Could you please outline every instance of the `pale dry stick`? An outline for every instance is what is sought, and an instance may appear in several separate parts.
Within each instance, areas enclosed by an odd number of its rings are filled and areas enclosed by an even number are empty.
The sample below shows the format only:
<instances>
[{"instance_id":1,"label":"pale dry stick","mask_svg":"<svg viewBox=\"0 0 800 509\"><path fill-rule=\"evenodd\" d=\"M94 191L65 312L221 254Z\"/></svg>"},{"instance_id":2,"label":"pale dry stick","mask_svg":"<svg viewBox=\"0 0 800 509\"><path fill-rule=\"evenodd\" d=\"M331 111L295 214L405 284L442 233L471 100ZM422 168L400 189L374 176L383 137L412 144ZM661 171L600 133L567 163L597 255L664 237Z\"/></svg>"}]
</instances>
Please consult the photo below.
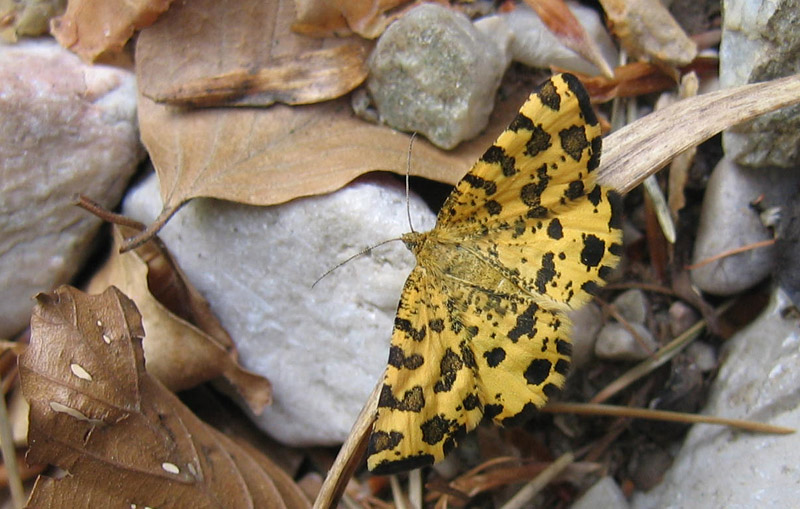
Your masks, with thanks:
<instances>
[{"instance_id":1,"label":"pale dry stick","mask_svg":"<svg viewBox=\"0 0 800 509\"><path fill-rule=\"evenodd\" d=\"M410 504L413 509L423 509L423 499L422 492L423 494L422 470L418 468L409 472L409 480L408 484L409 500Z\"/></svg>"},{"instance_id":2,"label":"pale dry stick","mask_svg":"<svg viewBox=\"0 0 800 509\"><path fill-rule=\"evenodd\" d=\"M501 507L501 509L521 509L526 507L530 507L531 501L535 495L539 493L546 486L567 467L574 462L574 455L568 451L557 459L549 466L517 492L514 496Z\"/></svg>"},{"instance_id":3,"label":"pale dry stick","mask_svg":"<svg viewBox=\"0 0 800 509\"><path fill-rule=\"evenodd\" d=\"M706 140L723 129L777 109L800 102L800 74L781 79L722 90L682 100L668 107L645 116L613 133L603 140L603 154L597 176L599 182L624 194L636 187L649 175L659 170L676 155Z\"/></svg>"},{"instance_id":4,"label":"pale dry stick","mask_svg":"<svg viewBox=\"0 0 800 509\"><path fill-rule=\"evenodd\" d=\"M715 261L737 254L757 249L757 248L766 247L775 244L776 240L774 238L753 243L736 248L731 249L707 258L699 262L685 267L686 270L693 270L704 266Z\"/></svg>"},{"instance_id":5,"label":"pale dry stick","mask_svg":"<svg viewBox=\"0 0 800 509\"><path fill-rule=\"evenodd\" d=\"M376 416L378 399L385 375L384 371L357 418L346 440L342 446L333 464L328 472L313 506L314 509L329 509L335 507L345 488L347 483L357 468L362 458L370 432Z\"/></svg>"},{"instance_id":6,"label":"pale dry stick","mask_svg":"<svg viewBox=\"0 0 800 509\"><path fill-rule=\"evenodd\" d=\"M0 393L0 449L7 472L9 486L11 493L12 502L15 509L20 509L25 506L25 498L23 486L18 467L16 452L14 445L7 406L4 395Z\"/></svg>"},{"instance_id":7,"label":"pale dry stick","mask_svg":"<svg viewBox=\"0 0 800 509\"><path fill-rule=\"evenodd\" d=\"M602 404L561 402L547 405L541 411L549 413L568 413L580 415L623 417L652 420L676 422L698 424L698 423L707 424L721 425L748 431L777 434L791 434L797 430L790 428L752 421L670 411L609 405Z\"/></svg>"},{"instance_id":8,"label":"pale dry stick","mask_svg":"<svg viewBox=\"0 0 800 509\"><path fill-rule=\"evenodd\" d=\"M408 507L397 476L392 474L389 479L394 502L396 509L410 509Z\"/></svg>"}]
</instances>

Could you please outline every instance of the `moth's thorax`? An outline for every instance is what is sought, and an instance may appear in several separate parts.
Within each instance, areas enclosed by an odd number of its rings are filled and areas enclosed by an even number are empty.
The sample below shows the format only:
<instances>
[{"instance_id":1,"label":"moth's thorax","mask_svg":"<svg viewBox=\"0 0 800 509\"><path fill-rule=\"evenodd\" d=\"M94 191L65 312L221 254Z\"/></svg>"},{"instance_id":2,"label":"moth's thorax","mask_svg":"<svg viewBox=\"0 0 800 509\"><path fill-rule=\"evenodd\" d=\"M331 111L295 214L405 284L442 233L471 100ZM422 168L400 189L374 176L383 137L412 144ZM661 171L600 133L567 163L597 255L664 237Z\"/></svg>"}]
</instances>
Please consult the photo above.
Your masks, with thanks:
<instances>
[{"instance_id":1,"label":"moth's thorax","mask_svg":"<svg viewBox=\"0 0 800 509\"><path fill-rule=\"evenodd\" d=\"M426 242L429 232L411 232L402 234L401 239L407 248L418 258L421 249L422 249Z\"/></svg>"}]
</instances>

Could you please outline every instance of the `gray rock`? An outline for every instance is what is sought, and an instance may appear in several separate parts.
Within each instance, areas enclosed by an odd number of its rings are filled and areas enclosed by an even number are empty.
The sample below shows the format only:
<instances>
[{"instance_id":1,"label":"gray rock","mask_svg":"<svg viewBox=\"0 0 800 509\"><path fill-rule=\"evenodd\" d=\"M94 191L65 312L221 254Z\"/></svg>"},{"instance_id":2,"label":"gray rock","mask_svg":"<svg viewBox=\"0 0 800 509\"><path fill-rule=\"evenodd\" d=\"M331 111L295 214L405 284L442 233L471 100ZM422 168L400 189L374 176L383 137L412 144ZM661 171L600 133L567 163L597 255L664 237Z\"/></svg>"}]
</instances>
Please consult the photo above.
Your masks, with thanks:
<instances>
[{"instance_id":1,"label":"gray rock","mask_svg":"<svg viewBox=\"0 0 800 509\"><path fill-rule=\"evenodd\" d=\"M602 359L617 361L637 361L645 359L657 349L657 344L651 332L641 324L631 322L630 327L637 333L641 342L624 326L617 322L609 322L603 326L598 335L595 350L596 356Z\"/></svg>"},{"instance_id":2,"label":"gray rock","mask_svg":"<svg viewBox=\"0 0 800 509\"><path fill-rule=\"evenodd\" d=\"M90 252L90 243L101 221L74 205L76 193L84 193L111 209L117 204L131 175L145 153L138 140L135 79L131 73L111 67L86 65L76 56L51 40L41 39L10 46L0 45L0 201L0 337L10 337L24 328L29 320L33 295L67 282L75 275Z\"/></svg>"},{"instance_id":3,"label":"gray rock","mask_svg":"<svg viewBox=\"0 0 800 509\"><path fill-rule=\"evenodd\" d=\"M592 359L598 333L603 324L603 319L602 312L595 303L591 302L576 310L573 310L568 313L572 324L571 338L572 344L572 362L573 370L585 365Z\"/></svg>"},{"instance_id":4,"label":"gray rock","mask_svg":"<svg viewBox=\"0 0 800 509\"><path fill-rule=\"evenodd\" d=\"M800 33L797 29L800 0L776 0L767 2L747 0L724 0L723 5L723 30L720 51L720 80L723 87L731 87L800 73ZM791 169L800 166L800 106L793 106L762 116L755 120L731 128L723 133L723 142L727 156L746 166L777 166Z\"/></svg>"},{"instance_id":5,"label":"gray rock","mask_svg":"<svg viewBox=\"0 0 800 509\"><path fill-rule=\"evenodd\" d=\"M598 508L609 509L628 509L629 505L621 489L612 477L606 476L597 481L591 488L572 504L571 509L594 509Z\"/></svg>"},{"instance_id":6,"label":"gray rock","mask_svg":"<svg viewBox=\"0 0 800 509\"><path fill-rule=\"evenodd\" d=\"M614 299L612 303L622 317L627 321L631 323L644 324L647 317L649 305L646 296L641 290L636 289L632 289L624 292Z\"/></svg>"},{"instance_id":7,"label":"gray rock","mask_svg":"<svg viewBox=\"0 0 800 509\"><path fill-rule=\"evenodd\" d=\"M717 360L716 351L714 347L707 343L702 341L693 341L686 349L686 354L691 360L694 365L702 372L709 372L717 367Z\"/></svg>"},{"instance_id":8,"label":"gray rock","mask_svg":"<svg viewBox=\"0 0 800 509\"><path fill-rule=\"evenodd\" d=\"M506 60L495 42L474 27L467 17L453 10L431 4L422 4L391 24L380 38L369 60L370 74L367 85L383 121L394 128L404 131L415 131L425 135L431 142L445 149L453 148L461 141L475 136L486 126L494 104L494 96L504 72Z\"/></svg>"},{"instance_id":9,"label":"gray rock","mask_svg":"<svg viewBox=\"0 0 800 509\"><path fill-rule=\"evenodd\" d=\"M742 432L719 426L700 424L693 426L664 481L650 492L634 494L632 506L638 509L732 507L797 507L797 483L800 460L800 434L778 435ZM800 408L797 389L800 385L800 330L796 316L783 317L791 303L781 290L773 293L770 304L760 317L726 342L725 360L713 385L708 402L702 413L722 417L753 420L797 429L800 425Z\"/></svg>"},{"instance_id":10,"label":"gray rock","mask_svg":"<svg viewBox=\"0 0 800 509\"><path fill-rule=\"evenodd\" d=\"M714 170L708 183L703 204L693 258L693 264L727 251L772 238L771 232L761 223L758 211L749 205L763 195L762 203L777 206L788 203L793 198L800 183L800 173L776 169L749 169L741 167L724 157ZM772 271L775 260L774 245L750 250L714 261L691 271L691 279L701 290L718 295L732 295L750 287L762 280Z\"/></svg>"},{"instance_id":11,"label":"gray rock","mask_svg":"<svg viewBox=\"0 0 800 509\"><path fill-rule=\"evenodd\" d=\"M388 243L338 268L312 288L314 281L338 262L370 246L408 231L404 185L387 176L364 178L333 194L300 199L274 207L256 207L209 199L196 199L185 205L170 221L160 235L188 277L206 298L237 346L241 365L268 378L273 383L274 403L260 416L254 418L257 425L277 439L290 445L328 445L341 443L386 365L394 317L402 286L414 263L414 257L401 242ZM161 208L156 179L152 177L125 199L124 213L149 223ZM422 231L433 225L434 215L420 199L412 195L410 205L415 228Z\"/></svg>"},{"instance_id":12,"label":"gray rock","mask_svg":"<svg viewBox=\"0 0 800 509\"><path fill-rule=\"evenodd\" d=\"M695 309L682 301L676 301L671 304L668 312L670 332L674 338L678 336L687 330L699 320L699 315Z\"/></svg>"}]
</instances>

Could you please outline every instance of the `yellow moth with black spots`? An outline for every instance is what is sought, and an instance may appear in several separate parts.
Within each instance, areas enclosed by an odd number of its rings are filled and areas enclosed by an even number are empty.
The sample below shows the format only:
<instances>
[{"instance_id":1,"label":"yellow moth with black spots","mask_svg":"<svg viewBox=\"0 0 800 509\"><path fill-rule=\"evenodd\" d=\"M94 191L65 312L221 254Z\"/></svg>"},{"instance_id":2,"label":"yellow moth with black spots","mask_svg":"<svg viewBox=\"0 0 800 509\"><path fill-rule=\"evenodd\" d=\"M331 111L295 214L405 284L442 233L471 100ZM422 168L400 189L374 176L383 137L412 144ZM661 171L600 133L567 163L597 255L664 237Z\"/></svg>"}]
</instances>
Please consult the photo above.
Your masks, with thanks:
<instances>
[{"instance_id":1,"label":"yellow moth with black spots","mask_svg":"<svg viewBox=\"0 0 800 509\"><path fill-rule=\"evenodd\" d=\"M431 464L442 459L464 434L476 427L484 415L500 425L522 423L565 383L571 349L567 311L586 303L609 275L621 255L621 234L615 194L595 183L593 171L599 166L601 131L586 92L575 76L563 74L552 77L531 94L514 120L457 185L439 213L435 227L430 232L405 234L402 239L418 260L404 287L396 316L387 369L378 404L377 418L368 445L368 467L373 473L387 474Z\"/></svg>"}]
</instances>

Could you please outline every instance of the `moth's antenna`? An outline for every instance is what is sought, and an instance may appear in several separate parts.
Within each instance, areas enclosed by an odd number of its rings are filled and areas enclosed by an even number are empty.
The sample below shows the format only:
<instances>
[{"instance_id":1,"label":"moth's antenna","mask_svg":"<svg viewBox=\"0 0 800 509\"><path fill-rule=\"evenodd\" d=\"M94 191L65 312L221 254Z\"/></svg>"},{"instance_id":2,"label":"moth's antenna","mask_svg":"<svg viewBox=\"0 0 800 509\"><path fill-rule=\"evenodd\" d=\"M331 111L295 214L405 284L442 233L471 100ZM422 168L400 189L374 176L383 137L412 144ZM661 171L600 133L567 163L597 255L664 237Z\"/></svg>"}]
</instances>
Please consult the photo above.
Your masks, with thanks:
<instances>
[{"instance_id":1,"label":"moth's antenna","mask_svg":"<svg viewBox=\"0 0 800 509\"><path fill-rule=\"evenodd\" d=\"M415 231L412 223L410 209L410 187L409 183L411 163L412 151L413 144L417 134L416 132L412 133L410 140L407 157L407 164L405 184L406 184L406 201L407 215L410 229L413 234Z\"/></svg>"},{"instance_id":2,"label":"moth's antenna","mask_svg":"<svg viewBox=\"0 0 800 509\"><path fill-rule=\"evenodd\" d=\"M366 254L373 250L373 249L393 241L402 240L401 238L393 238L380 242L365 249L349 257L328 270L322 275L313 283L311 287L312 289L324 278L330 274L337 269L356 258Z\"/></svg>"}]
</instances>

